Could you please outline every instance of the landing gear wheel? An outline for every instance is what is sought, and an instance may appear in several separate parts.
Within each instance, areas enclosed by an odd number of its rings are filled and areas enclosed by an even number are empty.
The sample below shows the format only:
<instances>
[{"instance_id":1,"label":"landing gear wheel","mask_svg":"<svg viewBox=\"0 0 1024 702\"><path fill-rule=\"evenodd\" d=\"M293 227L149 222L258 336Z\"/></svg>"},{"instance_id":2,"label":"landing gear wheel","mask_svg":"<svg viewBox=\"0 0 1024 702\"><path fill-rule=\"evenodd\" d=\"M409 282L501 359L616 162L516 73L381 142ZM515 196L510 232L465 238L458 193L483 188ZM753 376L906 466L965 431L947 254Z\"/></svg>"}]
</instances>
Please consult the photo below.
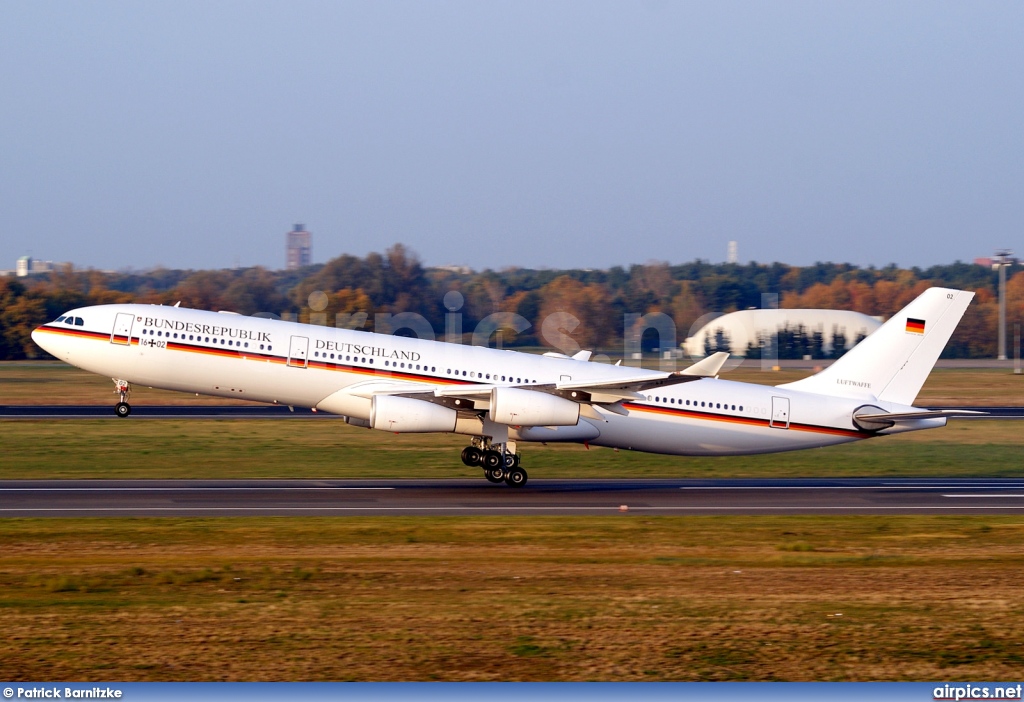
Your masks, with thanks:
<instances>
[{"instance_id":1,"label":"landing gear wheel","mask_svg":"<svg viewBox=\"0 0 1024 702\"><path fill-rule=\"evenodd\" d=\"M476 467L481 465L482 458L482 454L480 450L472 445L463 449L461 456L462 462L466 465L472 467Z\"/></svg>"},{"instance_id":2,"label":"landing gear wheel","mask_svg":"<svg viewBox=\"0 0 1024 702\"><path fill-rule=\"evenodd\" d=\"M488 470L501 468L503 465L503 461L502 454L496 451L489 450L483 453L482 462L483 467Z\"/></svg>"},{"instance_id":3,"label":"landing gear wheel","mask_svg":"<svg viewBox=\"0 0 1024 702\"><path fill-rule=\"evenodd\" d=\"M131 412L131 406L126 402L120 402L115 405L115 412L118 417L123 418L128 417Z\"/></svg>"},{"instance_id":4,"label":"landing gear wheel","mask_svg":"<svg viewBox=\"0 0 1024 702\"><path fill-rule=\"evenodd\" d=\"M504 453L504 466L507 470L511 470L518 467L520 462L518 455L510 453Z\"/></svg>"},{"instance_id":5,"label":"landing gear wheel","mask_svg":"<svg viewBox=\"0 0 1024 702\"><path fill-rule=\"evenodd\" d=\"M512 487L521 487L525 485L528 479L528 476L525 470L517 467L507 471L505 479L506 484Z\"/></svg>"},{"instance_id":6,"label":"landing gear wheel","mask_svg":"<svg viewBox=\"0 0 1024 702\"><path fill-rule=\"evenodd\" d=\"M502 468L486 469L485 472L485 477L489 482L497 484L506 481L506 476L505 472Z\"/></svg>"}]
</instances>

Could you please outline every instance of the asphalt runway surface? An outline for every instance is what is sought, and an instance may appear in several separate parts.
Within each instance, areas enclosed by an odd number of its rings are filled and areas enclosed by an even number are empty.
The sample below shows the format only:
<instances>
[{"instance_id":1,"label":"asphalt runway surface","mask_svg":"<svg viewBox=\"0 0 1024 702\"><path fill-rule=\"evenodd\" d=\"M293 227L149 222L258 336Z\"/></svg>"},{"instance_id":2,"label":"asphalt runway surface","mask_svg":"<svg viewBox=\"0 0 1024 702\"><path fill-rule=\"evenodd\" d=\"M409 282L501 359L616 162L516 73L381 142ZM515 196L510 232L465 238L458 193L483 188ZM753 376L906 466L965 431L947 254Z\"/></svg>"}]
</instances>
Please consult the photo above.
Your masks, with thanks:
<instances>
[{"instance_id":1,"label":"asphalt runway surface","mask_svg":"<svg viewBox=\"0 0 1024 702\"><path fill-rule=\"evenodd\" d=\"M168 516L183 517L245 516L522 515L646 515L945 514L1021 514L1024 509L1024 479L842 479L738 480L533 480L521 489L488 483L482 478L467 480L309 480L200 481L82 480L0 481L0 517Z\"/></svg>"},{"instance_id":2,"label":"asphalt runway surface","mask_svg":"<svg viewBox=\"0 0 1024 702\"><path fill-rule=\"evenodd\" d=\"M255 405L177 405L157 406L133 405L130 419L177 419L190 418L271 419L298 418L341 419L337 415L321 412L314 412L307 408L290 408L283 405ZM0 406L0 419L69 419L114 418L114 404L106 405L38 405ZM992 407L965 407L943 406L928 409L962 409L980 411L988 413L975 417L958 417L956 421L984 419L1024 419L1024 407L1018 406Z\"/></svg>"}]
</instances>

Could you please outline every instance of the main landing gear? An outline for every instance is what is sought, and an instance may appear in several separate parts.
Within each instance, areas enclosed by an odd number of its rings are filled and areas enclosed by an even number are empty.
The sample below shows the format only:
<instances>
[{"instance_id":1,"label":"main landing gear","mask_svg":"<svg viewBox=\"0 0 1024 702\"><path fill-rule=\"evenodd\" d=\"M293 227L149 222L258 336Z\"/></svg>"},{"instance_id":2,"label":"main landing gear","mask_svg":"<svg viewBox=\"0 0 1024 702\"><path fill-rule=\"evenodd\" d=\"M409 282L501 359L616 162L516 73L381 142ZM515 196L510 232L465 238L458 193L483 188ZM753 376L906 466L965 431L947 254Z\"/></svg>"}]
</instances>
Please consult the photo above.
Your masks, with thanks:
<instances>
[{"instance_id":1,"label":"main landing gear","mask_svg":"<svg viewBox=\"0 0 1024 702\"><path fill-rule=\"evenodd\" d=\"M130 395L131 389L130 384L126 381L118 379L112 379L115 384L115 388L114 392L119 394L120 401L115 406L115 412L118 417L125 418L131 414L131 406L127 401Z\"/></svg>"},{"instance_id":2,"label":"main landing gear","mask_svg":"<svg viewBox=\"0 0 1024 702\"><path fill-rule=\"evenodd\" d=\"M485 438L475 438L472 445L463 449L461 456L463 464L473 467L481 467L484 472L484 476L489 482L497 484L503 482L512 487L521 487L526 484L528 477L527 472L520 465L519 455L515 451L515 444L492 444Z\"/></svg>"}]
</instances>

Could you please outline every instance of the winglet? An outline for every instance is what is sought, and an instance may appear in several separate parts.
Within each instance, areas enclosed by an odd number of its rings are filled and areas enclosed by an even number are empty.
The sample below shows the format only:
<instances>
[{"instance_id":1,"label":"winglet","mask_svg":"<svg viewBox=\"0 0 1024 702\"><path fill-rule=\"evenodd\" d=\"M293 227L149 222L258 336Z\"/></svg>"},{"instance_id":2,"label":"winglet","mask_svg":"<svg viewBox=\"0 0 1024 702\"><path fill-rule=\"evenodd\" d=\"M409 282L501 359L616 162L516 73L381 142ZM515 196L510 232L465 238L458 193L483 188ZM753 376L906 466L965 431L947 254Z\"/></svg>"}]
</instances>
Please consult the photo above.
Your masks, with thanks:
<instances>
[{"instance_id":1,"label":"winglet","mask_svg":"<svg viewBox=\"0 0 1024 702\"><path fill-rule=\"evenodd\" d=\"M702 377L714 377L718 374L730 355L728 352L721 351L713 354L690 366L682 371L682 375Z\"/></svg>"}]
</instances>

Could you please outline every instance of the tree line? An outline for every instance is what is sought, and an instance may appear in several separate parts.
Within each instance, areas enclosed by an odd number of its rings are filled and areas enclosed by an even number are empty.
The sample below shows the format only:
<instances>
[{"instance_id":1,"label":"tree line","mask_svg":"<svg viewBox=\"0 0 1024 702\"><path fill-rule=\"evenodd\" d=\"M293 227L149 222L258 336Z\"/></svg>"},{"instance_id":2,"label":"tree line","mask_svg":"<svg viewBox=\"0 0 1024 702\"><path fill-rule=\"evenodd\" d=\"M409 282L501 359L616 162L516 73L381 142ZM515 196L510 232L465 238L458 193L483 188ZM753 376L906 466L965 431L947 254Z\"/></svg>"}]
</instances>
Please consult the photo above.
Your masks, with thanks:
<instances>
[{"instance_id":1,"label":"tree line","mask_svg":"<svg viewBox=\"0 0 1024 702\"><path fill-rule=\"evenodd\" d=\"M226 270L166 270L109 273L65 267L47 274L22 278L0 278L0 360L45 357L30 339L32 329L72 308L97 304L135 302L264 315L372 331L382 315L416 314L441 338L451 338L450 315L458 314L465 344L471 342L473 329L487 318L506 347L541 346L553 344L542 322L560 312L580 321L574 329L559 322L558 330L584 349L622 350L625 337L636 331L624 327L625 315L665 315L674 322L680 343L703 315L760 307L762 293L778 293L780 307L847 309L888 318L926 288L936 285L976 291L976 296L946 350L945 357L993 357L997 354L997 272L984 266L959 262L930 268L864 267L826 262L800 268L779 263L717 264L700 261L676 265L658 262L599 270L582 269L560 270L513 268L479 271L426 267L412 251L399 244L362 258L346 255L295 271L275 271L258 267ZM1014 324L1024 321L1024 268L1015 265L1008 271L1007 310L1011 354ZM781 340L783 356L812 354L823 345L814 332L786 331ZM646 347L659 343L647 334L642 338Z\"/></svg>"}]
</instances>

